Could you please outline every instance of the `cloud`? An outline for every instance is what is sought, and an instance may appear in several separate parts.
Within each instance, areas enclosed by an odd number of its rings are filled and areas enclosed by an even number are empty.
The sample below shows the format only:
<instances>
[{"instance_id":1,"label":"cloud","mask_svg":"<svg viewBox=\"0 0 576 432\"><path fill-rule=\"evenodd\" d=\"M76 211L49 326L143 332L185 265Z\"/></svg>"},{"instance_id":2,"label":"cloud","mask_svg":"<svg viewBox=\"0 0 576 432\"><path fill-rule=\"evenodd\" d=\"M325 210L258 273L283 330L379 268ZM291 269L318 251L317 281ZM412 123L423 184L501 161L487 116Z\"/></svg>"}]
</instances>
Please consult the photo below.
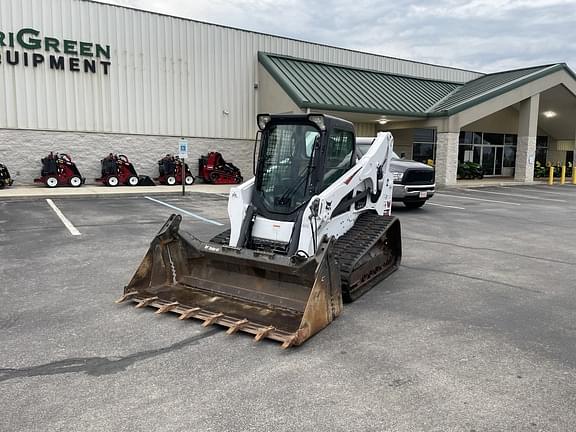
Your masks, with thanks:
<instances>
[{"instance_id":1,"label":"cloud","mask_svg":"<svg viewBox=\"0 0 576 432\"><path fill-rule=\"evenodd\" d=\"M240 28L407 59L488 72L564 61L576 69L576 46L572 43L576 38L576 7L573 0L439 0L432 2L425 0L398 0L394 2L383 2L379 0L329 0L311 2L304 0L162 0L112 0L107 2Z\"/></svg>"}]
</instances>

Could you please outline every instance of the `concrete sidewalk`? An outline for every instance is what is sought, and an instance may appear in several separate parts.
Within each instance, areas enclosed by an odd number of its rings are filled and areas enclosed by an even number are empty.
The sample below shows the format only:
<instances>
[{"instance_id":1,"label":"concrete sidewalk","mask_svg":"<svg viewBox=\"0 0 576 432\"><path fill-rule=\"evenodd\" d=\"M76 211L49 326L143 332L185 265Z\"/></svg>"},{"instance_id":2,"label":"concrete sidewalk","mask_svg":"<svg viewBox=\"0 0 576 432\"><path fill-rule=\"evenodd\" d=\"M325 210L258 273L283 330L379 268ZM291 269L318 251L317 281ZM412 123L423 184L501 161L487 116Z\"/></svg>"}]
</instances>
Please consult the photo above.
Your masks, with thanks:
<instances>
[{"instance_id":1,"label":"concrete sidewalk","mask_svg":"<svg viewBox=\"0 0 576 432\"><path fill-rule=\"evenodd\" d=\"M40 198L56 198L73 197L80 198L93 197L97 198L102 197L112 197L117 196L121 197L149 195L181 195L182 189L181 185L175 186L139 186L131 187L127 186L111 187L100 185L84 185L78 188L66 187L57 187L52 189L42 185L24 185L9 187L0 191L0 200ZM223 185L195 184L190 186L186 186L186 194L193 193L221 194L228 195L230 188L235 185Z\"/></svg>"}]
</instances>

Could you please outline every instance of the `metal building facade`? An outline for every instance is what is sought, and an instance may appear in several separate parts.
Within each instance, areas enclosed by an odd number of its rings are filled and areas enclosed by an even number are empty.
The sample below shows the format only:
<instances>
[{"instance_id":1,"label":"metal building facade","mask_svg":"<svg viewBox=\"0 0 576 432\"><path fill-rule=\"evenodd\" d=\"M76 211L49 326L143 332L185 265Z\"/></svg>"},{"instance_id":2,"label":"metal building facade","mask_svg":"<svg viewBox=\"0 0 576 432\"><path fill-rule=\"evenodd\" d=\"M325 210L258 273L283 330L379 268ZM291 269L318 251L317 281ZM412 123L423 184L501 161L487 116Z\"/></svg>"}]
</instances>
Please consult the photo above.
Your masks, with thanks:
<instances>
[{"instance_id":1,"label":"metal building facade","mask_svg":"<svg viewBox=\"0 0 576 432\"><path fill-rule=\"evenodd\" d=\"M254 137L255 117L258 110L258 51L271 52L309 59L400 74L458 82L468 81L481 75L472 72L380 56L236 29L83 0L1 0L0 5L0 32L5 33L4 46L0 43L0 128L60 131L244 139ZM8 35L26 28L38 31L40 40L46 37L61 40L60 51L65 40L74 41L76 52L82 41L92 44L91 55L80 59L80 70L83 60L95 61L94 45L110 46L110 65L106 75L100 64L95 72L56 70L49 65L48 56L59 54L68 62L71 55L47 51L44 43L40 49L25 50L16 43L10 47ZM30 64L33 54L42 54L46 60L36 66L24 65L24 52L28 52ZM9 64L7 51L20 51L19 64Z\"/></svg>"}]
</instances>

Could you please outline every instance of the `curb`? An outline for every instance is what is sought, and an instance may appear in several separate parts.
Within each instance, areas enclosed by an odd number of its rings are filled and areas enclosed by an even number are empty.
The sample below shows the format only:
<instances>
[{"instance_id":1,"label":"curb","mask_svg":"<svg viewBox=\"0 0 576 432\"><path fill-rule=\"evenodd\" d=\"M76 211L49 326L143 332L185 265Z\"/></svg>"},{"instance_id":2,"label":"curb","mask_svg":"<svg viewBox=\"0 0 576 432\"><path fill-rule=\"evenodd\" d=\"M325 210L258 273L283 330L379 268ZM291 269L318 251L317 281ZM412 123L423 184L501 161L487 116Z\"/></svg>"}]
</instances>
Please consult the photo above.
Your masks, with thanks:
<instances>
[{"instance_id":1,"label":"curb","mask_svg":"<svg viewBox=\"0 0 576 432\"><path fill-rule=\"evenodd\" d=\"M0 190L0 201L9 201L39 199L60 199L64 198L77 199L96 198L94 199L109 198L136 197L153 196L182 196L182 189L176 187L172 190L167 189L155 190L145 189L147 190L125 192L117 189L97 191L79 191L76 189L72 189L75 193L64 190L70 188L62 188L63 190L46 189L41 186L37 187L26 187L22 191L11 189ZM229 191L222 188L219 190L206 190L206 188L202 188L186 187L185 197L197 194L220 195L218 196L228 195ZM106 186L101 187L106 189Z\"/></svg>"}]
</instances>

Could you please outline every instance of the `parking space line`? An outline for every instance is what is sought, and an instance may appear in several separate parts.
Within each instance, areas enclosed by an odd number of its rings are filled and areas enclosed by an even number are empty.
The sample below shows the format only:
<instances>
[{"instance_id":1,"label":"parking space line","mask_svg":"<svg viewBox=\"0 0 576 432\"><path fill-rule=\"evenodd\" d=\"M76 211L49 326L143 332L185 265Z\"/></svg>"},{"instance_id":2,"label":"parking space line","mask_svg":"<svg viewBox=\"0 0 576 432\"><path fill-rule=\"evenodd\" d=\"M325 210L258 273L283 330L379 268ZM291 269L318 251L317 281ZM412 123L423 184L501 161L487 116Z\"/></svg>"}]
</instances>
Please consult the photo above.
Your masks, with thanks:
<instances>
[{"instance_id":1,"label":"parking space line","mask_svg":"<svg viewBox=\"0 0 576 432\"><path fill-rule=\"evenodd\" d=\"M444 205L441 204L428 202L427 205L437 206L439 207L450 208L462 210L465 210L465 208L459 207L458 206Z\"/></svg>"},{"instance_id":2,"label":"parking space line","mask_svg":"<svg viewBox=\"0 0 576 432\"><path fill-rule=\"evenodd\" d=\"M519 206L521 206L521 204L517 203L506 202L502 201L485 199L466 196L453 195L441 193L436 193L436 195L455 198L472 200L479 201L490 202L508 205Z\"/></svg>"},{"instance_id":3,"label":"parking space line","mask_svg":"<svg viewBox=\"0 0 576 432\"><path fill-rule=\"evenodd\" d=\"M77 236L82 234L74 226L64 215L61 211L54 203L51 199L46 199L46 201L62 222L72 235Z\"/></svg>"},{"instance_id":4,"label":"parking space line","mask_svg":"<svg viewBox=\"0 0 576 432\"><path fill-rule=\"evenodd\" d=\"M201 216L172 205L156 199L149 197L150 196L145 196L145 198L149 200L162 205L190 216L203 221L207 223L213 224L218 226L222 226L225 225L221 223L210 219L205 218Z\"/></svg>"},{"instance_id":5,"label":"parking space line","mask_svg":"<svg viewBox=\"0 0 576 432\"><path fill-rule=\"evenodd\" d=\"M506 196L517 197L527 199L544 201L559 202L567 202L566 200L547 198L538 197L525 195L509 193L490 191L474 189L465 189L466 192L473 192L491 194Z\"/></svg>"}]
</instances>

